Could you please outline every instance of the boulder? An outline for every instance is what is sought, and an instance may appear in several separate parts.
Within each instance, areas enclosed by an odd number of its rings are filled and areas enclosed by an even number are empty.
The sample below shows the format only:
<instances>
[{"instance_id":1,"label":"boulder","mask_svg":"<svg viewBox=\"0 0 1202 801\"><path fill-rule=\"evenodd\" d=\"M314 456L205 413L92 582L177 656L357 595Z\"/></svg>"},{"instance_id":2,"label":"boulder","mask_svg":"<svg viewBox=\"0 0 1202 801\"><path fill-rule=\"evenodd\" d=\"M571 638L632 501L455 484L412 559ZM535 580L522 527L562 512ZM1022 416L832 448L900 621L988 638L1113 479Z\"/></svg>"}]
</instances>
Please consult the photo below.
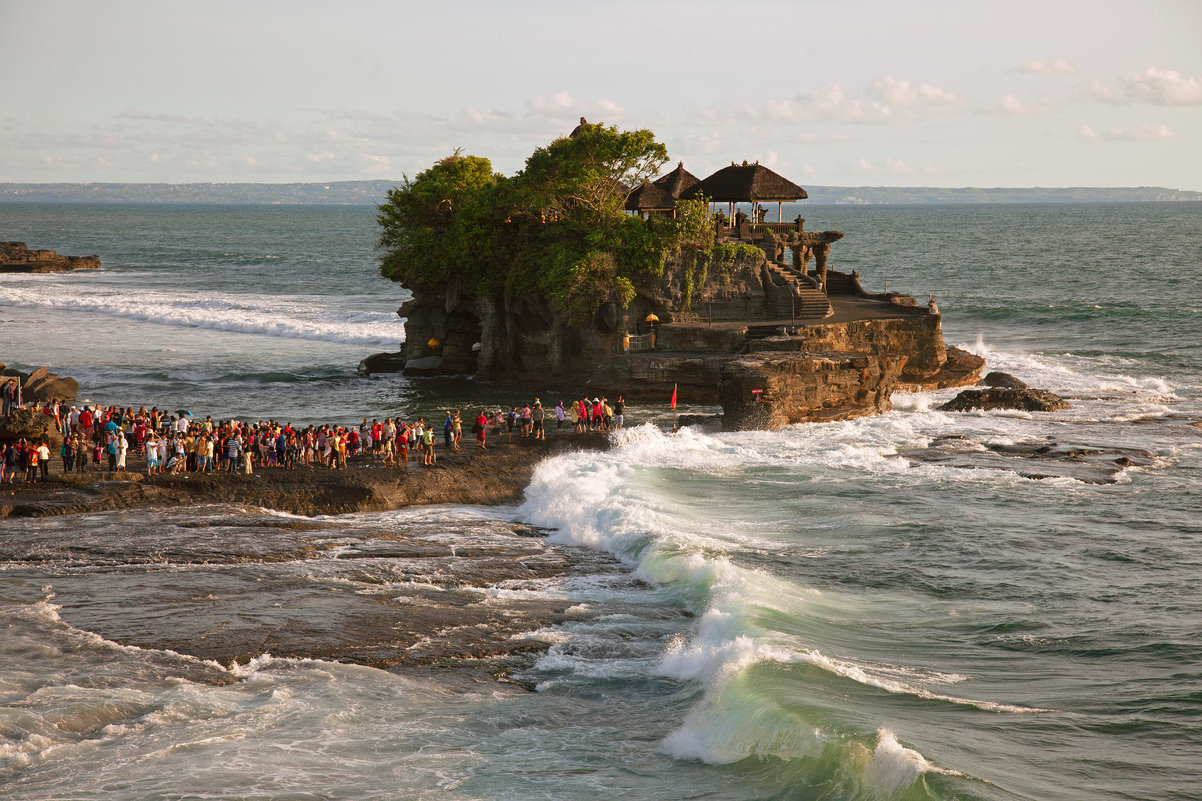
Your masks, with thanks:
<instances>
[{"instance_id":1,"label":"boulder","mask_svg":"<svg viewBox=\"0 0 1202 801\"><path fill-rule=\"evenodd\" d=\"M1009 409L1050 412L1069 408L1069 404L1057 395L1043 390L1033 389L990 388L982 390L972 389L963 391L953 399L938 408L945 411L959 411Z\"/></svg>"},{"instance_id":2,"label":"boulder","mask_svg":"<svg viewBox=\"0 0 1202 801\"><path fill-rule=\"evenodd\" d=\"M435 375L442 372L443 360L441 356L426 356L424 357L410 359L406 362L403 369L406 375Z\"/></svg>"},{"instance_id":3,"label":"boulder","mask_svg":"<svg viewBox=\"0 0 1202 801\"><path fill-rule=\"evenodd\" d=\"M27 375L14 369L3 369L0 373L0 384L8 377L16 377L21 385L21 398L24 403L37 403L55 400L70 401L77 397L79 389L78 382L74 379L51 373L47 367L40 367Z\"/></svg>"},{"instance_id":4,"label":"boulder","mask_svg":"<svg viewBox=\"0 0 1202 801\"><path fill-rule=\"evenodd\" d=\"M980 384L987 387L1013 389L1020 390L1030 388L1027 384L1019 379L1007 373L996 371L992 371L986 375L980 382Z\"/></svg>"},{"instance_id":5,"label":"boulder","mask_svg":"<svg viewBox=\"0 0 1202 801\"><path fill-rule=\"evenodd\" d=\"M32 441L39 441L44 438L48 440L53 452L61 443L62 437L56 429L52 418L32 408L19 407L11 409L9 416L0 418L0 442L16 441L22 438Z\"/></svg>"},{"instance_id":6,"label":"boulder","mask_svg":"<svg viewBox=\"0 0 1202 801\"><path fill-rule=\"evenodd\" d=\"M367 375L382 373L395 373L400 372L405 368L406 360L405 353L403 351L394 353L378 353L367 357L360 362L357 372Z\"/></svg>"},{"instance_id":7,"label":"boulder","mask_svg":"<svg viewBox=\"0 0 1202 801\"><path fill-rule=\"evenodd\" d=\"M68 377L61 377L53 374L49 374L36 382L28 382L23 390L23 399L27 402L44 402L56 400L65 401L73 400L78 396L79 384L75 379Z\"/></svg>"}]
</instances>

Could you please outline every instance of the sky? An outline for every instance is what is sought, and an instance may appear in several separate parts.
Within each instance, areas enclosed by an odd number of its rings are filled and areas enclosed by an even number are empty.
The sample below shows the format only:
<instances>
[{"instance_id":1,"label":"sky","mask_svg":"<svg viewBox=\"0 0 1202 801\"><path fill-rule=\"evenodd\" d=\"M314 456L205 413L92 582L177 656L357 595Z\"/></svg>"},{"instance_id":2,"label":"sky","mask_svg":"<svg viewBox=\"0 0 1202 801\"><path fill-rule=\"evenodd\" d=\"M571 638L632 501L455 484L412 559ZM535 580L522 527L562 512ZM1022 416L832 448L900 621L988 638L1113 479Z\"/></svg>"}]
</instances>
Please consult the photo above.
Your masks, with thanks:
<instances>
[{"instance_id":1,"label":"sky","mask_svg":"<svg viewBox=\"0 0 1202 801\"><path fill-rule=\"evenodd\" d=\"M796 0L792 2L605 0L407 2L272 0L0 0L0 182L319 182L412 176L454 150L489 158L498 171L512 175L532 150L571 130L582 116L626 129L649 128L699 178L732 161L757 160L802 185L982 187L1079 186L1154 186L1202 191L1202 0Z\"/></svg>"}]
</instances>

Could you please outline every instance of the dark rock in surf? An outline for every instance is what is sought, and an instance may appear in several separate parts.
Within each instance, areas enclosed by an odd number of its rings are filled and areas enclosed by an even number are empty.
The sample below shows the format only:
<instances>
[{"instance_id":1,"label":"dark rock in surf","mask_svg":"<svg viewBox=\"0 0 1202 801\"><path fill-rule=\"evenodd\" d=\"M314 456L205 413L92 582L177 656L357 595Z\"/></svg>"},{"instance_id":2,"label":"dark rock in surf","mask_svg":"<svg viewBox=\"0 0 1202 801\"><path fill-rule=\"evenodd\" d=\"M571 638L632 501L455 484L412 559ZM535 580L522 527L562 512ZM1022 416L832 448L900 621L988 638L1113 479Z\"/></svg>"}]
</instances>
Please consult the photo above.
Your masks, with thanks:
<instances>
[{"instance_id":1,"label":"dark rock in surf","mask_svg":"<svg viewBox=\"0 0 1202 801\"><path fill-rule=\"evenodd\" d=\"M400 372L405 368L406 358L403 350L395 353L386 352L374 354L363 359L358 366L358 372L365 375Z\"/></svg>"},{"instance_id":2,"label":"dark rock in surf","mask_svg":"<svg viewBox=\"0 0 1202 801\"><path fill-rule=\"evenodd\" d=\"M986 375L980 382L982 386L994 388L999 388L1021 390L1028 389L1029 385L1010 374L998 371L992 371Z\"/></svg>"},{"instance_id":3,"label":"dark rock in surf","mask_svg":"<svg viewBox=\"0 0 1202 801\"><path fill-rule=\"evenodd\" d=\"M1052 412L1069 408L1069 404L1058 396L1045 390L1031 389L990 388L982 390L971 389L963 391L953 399L939 407L942 411L960 411L1010 409L1032 411Z\"/></svg>"}]
</instances>

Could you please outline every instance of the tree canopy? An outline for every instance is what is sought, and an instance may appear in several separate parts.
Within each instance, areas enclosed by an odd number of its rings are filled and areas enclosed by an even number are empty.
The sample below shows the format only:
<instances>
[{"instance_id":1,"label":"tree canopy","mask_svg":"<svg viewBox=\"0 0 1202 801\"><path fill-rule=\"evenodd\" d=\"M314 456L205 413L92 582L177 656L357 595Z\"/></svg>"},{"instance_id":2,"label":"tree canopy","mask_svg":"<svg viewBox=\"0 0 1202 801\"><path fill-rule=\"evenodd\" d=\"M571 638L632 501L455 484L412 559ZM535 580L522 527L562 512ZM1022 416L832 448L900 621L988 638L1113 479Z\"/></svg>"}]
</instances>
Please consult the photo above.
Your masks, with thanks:
<instances>
[{"instance_id":1,"label":"tree canopy","mask_svg":"<svg viewBox=\"0 0 1202 801\"><path fill-rule=\"evenodd\" d=\"M653 177L667 160L667 151L650 130L620 131L614 126L584 123L571 136L559 138L532 153L519 173L508 177L494 172L488 159L456 152L393 189L379 209L381 274L412 287L433 287L455 282L466 292L532 294L548 298L571 317L585 319L602 303L614 301L625 307L636 294L636 286L653 286L662 276L666 255L682 247L706 249L712 245L712 232L705 223L705 201L681 202L676 219L654 218L648 221L626 215L622 209L629 189Z\"/></svg>"}]
</instances>

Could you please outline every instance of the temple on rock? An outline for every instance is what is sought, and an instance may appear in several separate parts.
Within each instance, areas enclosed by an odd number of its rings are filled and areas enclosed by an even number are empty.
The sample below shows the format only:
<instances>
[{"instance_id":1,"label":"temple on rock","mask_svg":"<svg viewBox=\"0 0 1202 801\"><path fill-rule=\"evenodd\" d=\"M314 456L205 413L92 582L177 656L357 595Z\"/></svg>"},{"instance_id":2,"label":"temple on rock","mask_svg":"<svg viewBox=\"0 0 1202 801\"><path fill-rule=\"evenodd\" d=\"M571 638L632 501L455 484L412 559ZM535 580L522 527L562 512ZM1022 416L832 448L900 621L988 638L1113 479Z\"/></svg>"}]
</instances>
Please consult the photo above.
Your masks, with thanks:
<instances>
[{"instance_id":1,"label":"temple on rock","mask_svg":"<svg viewBox=\"0 0 1202 801\"><path fill-rule=\"evenodd\" d=\"M584 384L592 391L635 398L666 398L673 388L692 402L721 402L726 428L771 427L794 422L841 419L886 411L893 388L923 389L975 383L984 361L944 345L938 310L902 294L866 292L857 276L830 268L832 247L845 235L838 231L806 231L803 217L783 221L783 205L807 198L806 190L761 164L743 161L698 180L681 162L668 173L614 189L630 225L685 232L664 247L658 271L629 269L626 285L616 278L604 286L630 288L594 293L571 314L553 293L518 292L496 281L492 290L454 276L428 284L419 275L393 275L414 293L398 312L407 319L403 363L406 374L469 374L486 379ZM562 220L560 206L550 215L540 207L541 227L526 228L528 241L540 243L556 235L547 220ZM587 260L604 261L590 252L580 263L599 273L623 275L621 246L597 269ZM519 269L535 245L512 248L512 269ZM506 235L522 217L506 209ZM568 140L597 129L583 120ZM529 180L537 160L513 181ZM378 370L380 361L365 360L364 370ZM592 274L576 267L576 282Z\"/></svg>"}]
</instances>

